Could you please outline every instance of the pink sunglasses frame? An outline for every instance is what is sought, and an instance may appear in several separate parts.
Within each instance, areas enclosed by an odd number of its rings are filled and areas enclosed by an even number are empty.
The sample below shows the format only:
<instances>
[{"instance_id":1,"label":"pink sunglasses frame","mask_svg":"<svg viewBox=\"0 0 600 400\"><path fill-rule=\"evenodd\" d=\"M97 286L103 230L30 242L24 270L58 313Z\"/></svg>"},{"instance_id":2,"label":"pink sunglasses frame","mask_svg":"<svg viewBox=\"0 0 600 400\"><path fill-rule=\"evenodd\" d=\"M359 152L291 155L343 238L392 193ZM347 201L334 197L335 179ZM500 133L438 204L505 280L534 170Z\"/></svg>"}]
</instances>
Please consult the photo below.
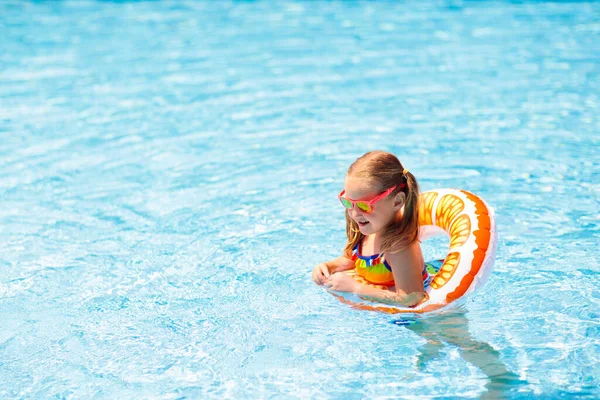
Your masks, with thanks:
<instances>
[{"instance_id":1,"label":"pink sunglasses frame","mask_svg":"<svg viewBox=\"0 0 600 400\"><path fill-rule=\"evenodd\" d=\"M388 195L398 186L395 185L385 191L374 198L368 201L358 200L353 200L349 198L342 196L345 194L345 190L342 190L338 196L338 198L346 210L352 210L357 203L364 203L368 205L371 211L365 211L358 207L357 207L359 211L367 214L373 212L373 204L374 204ZM342 203L342 198L352 203L352 208L348 208ZM405 186L403 184L401 187Z\"/></svg>"}]
</instances>

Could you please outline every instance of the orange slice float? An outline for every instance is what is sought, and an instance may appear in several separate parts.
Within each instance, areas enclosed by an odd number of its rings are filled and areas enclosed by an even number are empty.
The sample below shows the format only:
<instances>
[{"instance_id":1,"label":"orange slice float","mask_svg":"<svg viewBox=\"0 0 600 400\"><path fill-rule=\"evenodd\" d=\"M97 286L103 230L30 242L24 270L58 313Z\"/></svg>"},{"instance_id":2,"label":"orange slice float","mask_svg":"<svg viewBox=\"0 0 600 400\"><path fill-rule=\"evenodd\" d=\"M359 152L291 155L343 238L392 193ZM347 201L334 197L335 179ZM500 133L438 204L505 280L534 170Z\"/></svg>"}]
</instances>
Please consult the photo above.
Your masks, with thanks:
<instances>
[{"instance_id":1,"label":"orange slice float","mask_svg":"<svg viewBox=\"0 0 600 400\"><path fill-rule=\"evenodd\" d=\"M421 241L438 234L446 234L450 240L448 252L442 264L426 290L428 297L414 308L380 303L362 299L356 296L332 292L339 300L357 309L382 312L390 314L408 313L419 314L440 310L482 287L486 283L493 268L497 247L497 237L493 210L481 199L470 192L454 189L439 189L421 193L419 200L419 236ZM371 284L356 274L354 270L345 272L361 283L382 289L388 288Z\"/></svg>"}]
</instances>

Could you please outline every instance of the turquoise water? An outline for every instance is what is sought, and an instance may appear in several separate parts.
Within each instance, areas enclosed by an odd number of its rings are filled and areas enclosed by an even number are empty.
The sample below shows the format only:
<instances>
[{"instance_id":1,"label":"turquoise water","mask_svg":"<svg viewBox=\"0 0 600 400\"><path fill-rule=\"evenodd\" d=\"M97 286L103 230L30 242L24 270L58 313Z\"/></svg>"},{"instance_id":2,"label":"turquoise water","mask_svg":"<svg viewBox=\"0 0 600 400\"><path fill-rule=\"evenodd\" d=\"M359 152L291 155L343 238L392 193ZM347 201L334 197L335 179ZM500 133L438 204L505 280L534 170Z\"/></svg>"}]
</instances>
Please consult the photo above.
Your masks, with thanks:
<instances>
[{"instance_id":1,"label":"turquoise water","mask_svg":"<svg viewBox=\"0 0 600 400\"><path fill-rule=\"evenodd\" d=\"M571 396L600 398L600 289L598 244L600 235L600 2L472 1L270 2L3 1L0 6L0 398L404 398ZM498 256L490 282L457 313L402 326L391 316L352 310L310 282L313 265L338 255L344 245L343 211L337 200L348 164L371 148L393 151L418 178L423 190L452 186L477 193L496 209L499 234ZM427 258L444 256L444 242L438 240L423 245Z\"/></svg>"}]
</instances>

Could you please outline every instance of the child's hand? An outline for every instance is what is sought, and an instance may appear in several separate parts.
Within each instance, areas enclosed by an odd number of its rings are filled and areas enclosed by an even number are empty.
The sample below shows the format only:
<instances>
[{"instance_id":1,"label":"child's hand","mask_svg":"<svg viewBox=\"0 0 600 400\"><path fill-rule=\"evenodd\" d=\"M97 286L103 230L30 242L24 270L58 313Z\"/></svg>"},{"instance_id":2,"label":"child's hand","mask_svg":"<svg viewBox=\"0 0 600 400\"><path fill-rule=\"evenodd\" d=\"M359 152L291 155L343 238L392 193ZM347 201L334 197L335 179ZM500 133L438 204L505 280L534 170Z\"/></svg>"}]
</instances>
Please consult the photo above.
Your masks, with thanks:
<instances>
[{"instance_id":1,"label":"child's hand","mask_svg":"<svg viewBox=\"0 0 600 400\"><path fill-rule=\"evenodd\" d=\"M315 283L319 285L320 285L324 284L327 279L330 275L328 267L325 263L320 263L314 267L312 274L312 278Z\"/></svg>"},{"instance_id":2,"label":"child's hand","mask_svg":"<svg viewBox=\"0 0 600 400\"><path fill-rule=\"evenodd\" d=\"M334 273L325 281L325 286L332 290L343 292L357 292L360 284L354 279L350 276L345 273Z\"/></svg>"}]
</instances>

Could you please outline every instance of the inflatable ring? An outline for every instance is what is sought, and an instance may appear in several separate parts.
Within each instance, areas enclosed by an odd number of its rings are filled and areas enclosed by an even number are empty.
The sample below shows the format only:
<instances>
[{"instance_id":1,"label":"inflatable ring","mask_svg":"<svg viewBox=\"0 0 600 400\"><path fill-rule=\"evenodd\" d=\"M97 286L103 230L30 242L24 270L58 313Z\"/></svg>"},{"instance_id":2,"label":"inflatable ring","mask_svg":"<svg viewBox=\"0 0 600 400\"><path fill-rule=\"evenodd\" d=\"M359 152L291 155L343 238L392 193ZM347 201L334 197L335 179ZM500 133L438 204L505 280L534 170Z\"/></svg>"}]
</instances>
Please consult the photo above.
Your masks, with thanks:
<instances>
[{"instance_id":1,"label":"inflatable ring","mask_svg":"<svg viewBox=\"0 0 600 400\"><path fill-rule=\"evenodd\" d=\"M383 312L388 314L409 313L421 314L442 309L482 287L486 282L493 268L497 246L497 237L493 210L480 198L467 191L452 189L440 189L421 193L419 199L419 240L422 241L432 236L445 233L450 239L448 252L442 264L436 268L428 263L427 268L431 276L430 284L425 290L428 296L415 307L408 307L385 304L360 299L356 300L338 293L332 293L341 301L358 309ZM353 269L346 272L356 280L363 284L382 289L389 289L388 287L372 284L362 278Z\"/></svg>"}]
</instances>

